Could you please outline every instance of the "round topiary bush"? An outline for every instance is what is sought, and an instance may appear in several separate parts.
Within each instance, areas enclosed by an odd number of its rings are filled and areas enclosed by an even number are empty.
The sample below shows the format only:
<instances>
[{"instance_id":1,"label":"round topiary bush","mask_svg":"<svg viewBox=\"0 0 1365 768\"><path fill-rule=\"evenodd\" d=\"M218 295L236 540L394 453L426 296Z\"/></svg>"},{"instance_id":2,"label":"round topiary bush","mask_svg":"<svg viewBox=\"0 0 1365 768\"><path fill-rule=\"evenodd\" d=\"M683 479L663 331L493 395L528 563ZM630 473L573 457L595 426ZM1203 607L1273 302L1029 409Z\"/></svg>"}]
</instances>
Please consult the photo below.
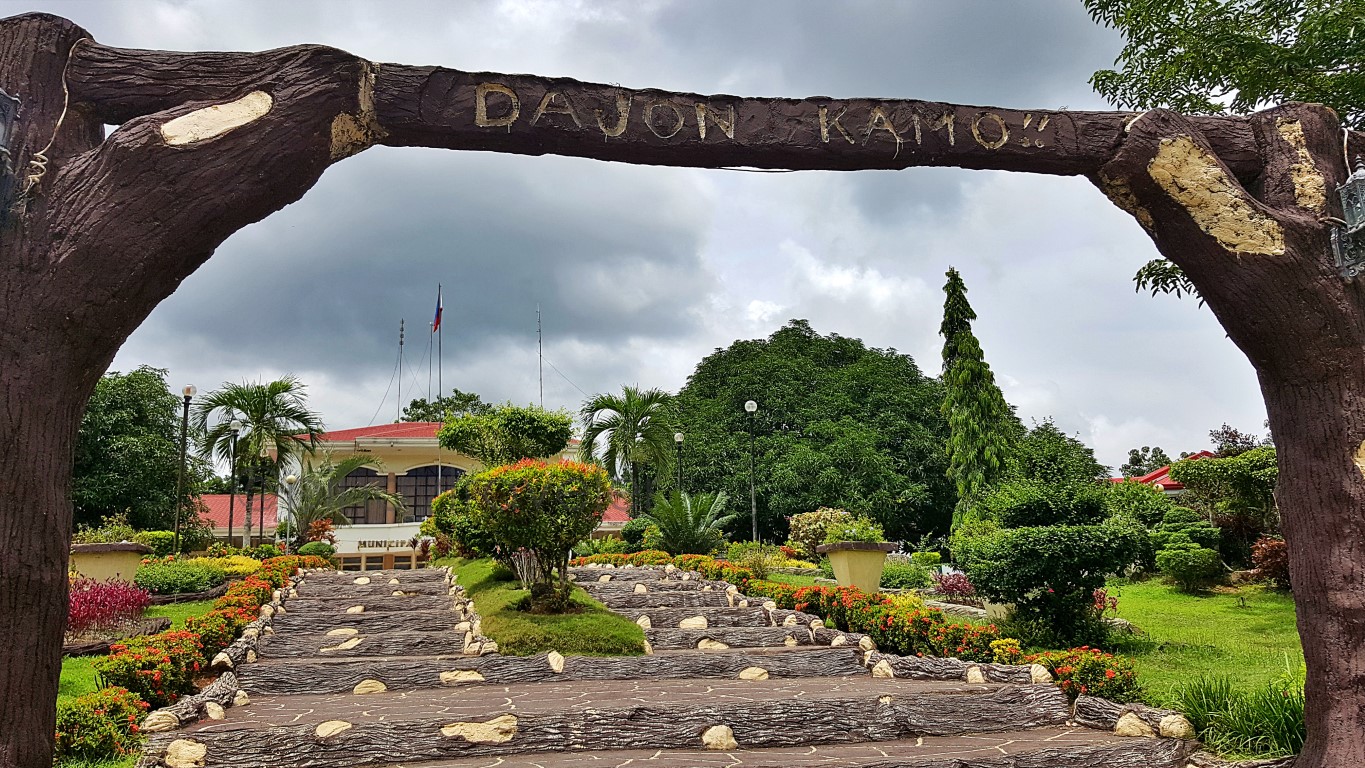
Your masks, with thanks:
<instances>
[{"instance_id":1,"label":"round topiary bush","mask_svg":"<svg viewBox=\"0 0 1365 768\"><path fill-rule=\"evenodd\" d=\"M305 556L312 556L326 558L330 558L336 553L336 548L332 545L325 542L317 541L312 541L304 544L298 550L298 554Z\"/></svg>"}]
</instances>

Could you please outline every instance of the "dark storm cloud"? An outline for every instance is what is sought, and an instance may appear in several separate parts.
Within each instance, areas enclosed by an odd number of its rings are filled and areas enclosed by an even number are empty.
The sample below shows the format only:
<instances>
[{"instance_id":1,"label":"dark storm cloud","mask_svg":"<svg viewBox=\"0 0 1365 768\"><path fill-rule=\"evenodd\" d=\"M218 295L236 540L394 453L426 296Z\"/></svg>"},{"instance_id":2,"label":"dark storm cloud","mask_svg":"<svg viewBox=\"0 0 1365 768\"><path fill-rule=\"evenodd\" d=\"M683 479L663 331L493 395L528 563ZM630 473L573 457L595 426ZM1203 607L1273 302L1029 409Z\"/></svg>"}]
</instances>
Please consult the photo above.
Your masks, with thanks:
<instances>
[{"instance_id":1,"label":"dark storm cloud","mask_svg":"<svg viewBox=\"0 0 1365 768\"><path fill-rule=\"evenodd\" d=\"M572 159L374 148L331 169L302 201L234 236L133 334L115 364L125 370L143 362L172 369L172 382L201 385L299 372L331 427L345 427L393 417L393 397L379 410L395 359L398 317L409 320L404 398L426 386L423 363L437 280L446 287L446 384L521 403L539 398L534 307L545 314L545 403L572 407L588 392L616 390L624 383L677 388L701 356L740 337L766 336L789 317L809 317L817 328L912 352L925 370L936 370L937 322L944 268L955 263L967 277L986 354L1025 418L1056 415L1064 428L1099 446L1102 461L1116 465L1128 445L1163 444L1171 453L1201 447L1204 431L1225 419L1252 428L1263 418L1250 369L1205 309L1132 293L1132 270L1156 254L1139 229L1084 183L945 169L861 173L749 174L612 165ZM110 45L185 50L257 50L305 42L332 44L373 60L560 76L639 87L747 95L915 98L1030 108L1103 108L1087 84L1091 71L1110 65L1121 44L1118 36L1090 22L1079 0L821 2L389 2L210 0L0 1L0 16L38 8L70 17Z\"/></svg>"}]
</instances>

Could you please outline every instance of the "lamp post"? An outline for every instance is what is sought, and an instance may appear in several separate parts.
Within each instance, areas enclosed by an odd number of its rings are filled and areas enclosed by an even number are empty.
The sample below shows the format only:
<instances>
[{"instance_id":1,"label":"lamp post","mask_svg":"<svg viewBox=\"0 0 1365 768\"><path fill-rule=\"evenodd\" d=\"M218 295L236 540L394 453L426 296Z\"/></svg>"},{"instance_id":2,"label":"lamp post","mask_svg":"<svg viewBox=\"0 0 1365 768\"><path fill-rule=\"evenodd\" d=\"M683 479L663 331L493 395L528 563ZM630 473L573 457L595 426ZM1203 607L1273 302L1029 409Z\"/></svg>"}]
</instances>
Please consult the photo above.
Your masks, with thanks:
<instances>
[{"instance_id":1,"label":"lamp post","mask_svg":"<svg viewBox=\"0 0 1365 768\"><path fill-rule=\"evenodd\" d=\"M236 445L239 434L243 426L242 421L234 419L230 422L229 427L231 436L230 445L230 465L229 469L230 479L229 487L230 493L227 540L228 546L233 546L233 528L237 479L235 460Z\"/></svg>"},{"instance_id":2,"label":"lamp post","mask_svg":"<svg viewBox=\"0 0 1365 768\"><path fill-rule=\"evenodd\" d=\"M184 477L186 473L188 423L191 402L193 397L197 392L196 386L188 385L182 389L183 401L183 413L182 420L180 462L178 467L173 536L173 552L180 553L180 527L182 508L184 504L183 495Z\"/></svg>"},{"instance_id":3,"label":"lamp post","mask_svg":"<svg viewBox=\"0 0 1365 768\"><path fill-rule=\"evenodd\" d=\"M683 432L674 432L674 439L677 451L677 477L678 489L680 496L683 491L683 476L682 455L684 436Z\"/></svg>"},{"instance_id":4,"label":"lamp post","mask_svg":"<svg viewBox=\"0 0 1365 768\"><path fill-rule=\"evenodd\" d=\"M285 518L286 534L285 532L286 552L291 551L292 543L292 528L291 524L292 520L294 502L293 495L296 484L299 479L297 475L291 473L284 478L286 486L286 493L289 498L289 506ZM279 507L277 502L277 515Z\"/></svg>"},{"instance_id":5,"label":"lamp post","mask_svg":"<svg viewBox=\"0 0 1365 768\"><path fill-rule=\"evenodd\" d=\"M744 405L744 409L749 415L750 447L750 484L752 535L752 541L759 542L759 536L756 501L755 480L755 415L759 405L753 400L747 400Z\"/></svg>"}]
</instances>

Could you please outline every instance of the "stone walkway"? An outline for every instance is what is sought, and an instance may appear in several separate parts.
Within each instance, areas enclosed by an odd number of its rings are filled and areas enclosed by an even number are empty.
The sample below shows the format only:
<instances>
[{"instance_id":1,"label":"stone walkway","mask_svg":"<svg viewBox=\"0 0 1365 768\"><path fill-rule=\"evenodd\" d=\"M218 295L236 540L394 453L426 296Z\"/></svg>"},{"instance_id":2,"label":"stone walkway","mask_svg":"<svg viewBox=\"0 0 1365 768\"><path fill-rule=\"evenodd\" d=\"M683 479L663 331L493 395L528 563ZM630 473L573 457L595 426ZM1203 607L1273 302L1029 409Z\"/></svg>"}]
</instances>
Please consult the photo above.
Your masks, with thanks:
<instances>
[{"instance_id":1,"label":"stone walkway","mask_svg":"<svg viewBox=\"0 0 1365 768\"><path fill-rule=\"evenodd\" d=\"M814 617L747 598L730 586L668 569L572 569L576 582L609 607L642 625L654 653L640 657L503 657L480 635L481 625L444 569L307 574L287 593L255 660L237 668L238 683L249 699L211 718L151 738L142 764L187 768L418 766L433 768L584 768L718 766L784 766L960 768L1181 768L1191 744L1166 738L1127 738L1074 724L1067 699L1051 683L1032 684L1029 668L882 656L863 637L826 628Z\"/></svg>"}]
</instances>

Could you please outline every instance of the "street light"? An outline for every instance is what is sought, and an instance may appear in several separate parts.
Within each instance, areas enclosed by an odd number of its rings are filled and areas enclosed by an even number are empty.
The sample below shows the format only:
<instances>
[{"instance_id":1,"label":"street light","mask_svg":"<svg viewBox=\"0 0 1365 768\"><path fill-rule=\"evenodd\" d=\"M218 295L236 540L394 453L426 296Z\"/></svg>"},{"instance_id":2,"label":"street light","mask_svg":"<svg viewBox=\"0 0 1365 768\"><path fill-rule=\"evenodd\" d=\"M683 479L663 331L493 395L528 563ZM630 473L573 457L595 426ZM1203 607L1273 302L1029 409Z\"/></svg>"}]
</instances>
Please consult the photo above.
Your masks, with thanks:
<instances>
[{"instance_id":1,"label":"street light","mask_svg":"<svg viewBox=\"0 0 1365 768\"><path fill-rule=\"evenodd\" d=\"M297 475L291 473L284 478L286 486L286 492L289 498L289 508L286 515L285 520L286 531L285 535L286 545L286 552L291 551L292 543L292 529L291 525L293 513L294 502L293 495L295 486L299 479ZM279 507L278 502L277 505L277 514Z\"/></svg>"},{"instance_id":2,"label":"street light","mask_svg":"<svg viewBox=\"0 0 1365 768\"><path fill-rule=\"evenodd\" d=\"M182 496L187 457L187 437L189 412L192 399L197 392L196 386L188 385L182 389L183 401L183 410L181 439L180 464L178 469L175 505L173 545L173 552L180 553L180 528L181 514L184 501Z\"/></svg>"},{"instance_id":3,"label":"street light","mask_svg":"<svg viewBox=\"0 0 1365 768\"><path fill-rule=\"evenodd\" d=\"M674 432L674 440L676 445L677 453L678 490L680 495L683 491L683 478L682 455L684 436L683 432Z\"/></svg>"},{"instance_id":4,"label":"street light","mask_svg":"<svg viewBox=\"0 0 1365 768\"><path fill-rule=\"evenodd\" d=\"M230 467L229 471L230 477L230 493L227 542L229 547L233 546L233 527L237 479L235 461L235 453L238 436L243 427L243 423L239 420L235 419L230 422L229 427L231 435L230 448Z\"/></svg>"},{"instance_id":5,"label":"street light","mask_svg":"<svg viewBox=\"0 0 1365 768\"><path fill-rule=\"evenodd\" d=\"M744 405L744 409L749 415L750 447L750 484L751 506L752 540L758 543L759 537L756 501L754 460L755 448L755 415L759 405L753 400L747 400Z\"/></svg>"}]
</instances>

